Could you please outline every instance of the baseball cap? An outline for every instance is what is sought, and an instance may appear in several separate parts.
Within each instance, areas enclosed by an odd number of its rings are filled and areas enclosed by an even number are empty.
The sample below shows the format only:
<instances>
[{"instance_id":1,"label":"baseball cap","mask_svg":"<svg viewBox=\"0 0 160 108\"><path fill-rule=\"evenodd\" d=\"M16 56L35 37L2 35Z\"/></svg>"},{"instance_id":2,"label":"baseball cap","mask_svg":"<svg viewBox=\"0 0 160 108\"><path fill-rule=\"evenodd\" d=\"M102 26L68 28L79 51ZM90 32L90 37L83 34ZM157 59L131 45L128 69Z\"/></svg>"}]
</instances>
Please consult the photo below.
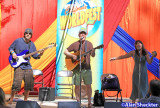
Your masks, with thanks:
<instances>
[{"instance_id":1,"label":"baseball cap","mask_svg":"<svg viewBox=\"0 0 160 108\"><path fill-rule=\"evenodd\" d=\"M33 33L31 28L27 28L27 30L26 28L24 33L31 33L32 34Z\"/></svg>"},{"instance_id":2,"label":"baseball cap","mask_svg":"<svg viewBox=\"0 0 160 108\"><path fill-rule=\"evenodd\" d=\"M81 28L79 31L79 33L84 32L87 34L87 30L85 28Z\"/></svg>"}]
</instances>

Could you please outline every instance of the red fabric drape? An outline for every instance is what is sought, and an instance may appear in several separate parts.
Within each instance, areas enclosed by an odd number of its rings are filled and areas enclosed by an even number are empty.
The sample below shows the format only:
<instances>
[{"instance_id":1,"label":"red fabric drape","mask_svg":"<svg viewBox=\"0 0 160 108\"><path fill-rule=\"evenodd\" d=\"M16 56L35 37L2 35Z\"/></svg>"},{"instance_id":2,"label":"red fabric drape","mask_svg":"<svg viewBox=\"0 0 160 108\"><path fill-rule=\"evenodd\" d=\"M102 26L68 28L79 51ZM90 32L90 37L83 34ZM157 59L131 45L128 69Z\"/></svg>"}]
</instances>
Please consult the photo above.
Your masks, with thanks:
<instances>
[{"instance_id":1,"label":"red fabric drape","mask_svg":"<svg viewBox=\"0 0 160 108\"><path fill-rule=\"evenodd\" d=\"M106 48L107 48L108 44L112 37L118 25L121 20L122 16L123 16L127 6L128 6L129 0L104 0L104 52Z\"/></svg>"},{"instance_id":2,"label":"red fabric drape","mask_svg":"<svg viewBox=\"0 0 160 108\"><path fill-rule=\"evenodd\" d=\"M123 74L118 72L119 68L121 70L122 68L120 62L118 67L118 69L116 65L112 66L111 66L109 62L109 58L111 57L110 54L114 53L119 54L116 52L120 50L119 49L117 50L112 50L112 44L111 44L108 43L112 41L110 41L120 21L124 14L129 2L129 0L104 0L104 51L103 56L104 54L103 59L103 72L104 74L109 73L113 73L117 75L119 77L123 76L121 75ZM128 89L122 85L124 83L121 83L121 84L123 91L127 92L130 91L130 88ZM108 94L115 95L115 92L111 92ZM117 48L119 48L118 45ZM116 74L119 73L119 75ZM127 80L126 78L125 82ZM122 82L121 79L120 82ZM107 45L109 44L109 46ZM127 75L126 73L125 75Z\"/></svg>"}]
</instances>

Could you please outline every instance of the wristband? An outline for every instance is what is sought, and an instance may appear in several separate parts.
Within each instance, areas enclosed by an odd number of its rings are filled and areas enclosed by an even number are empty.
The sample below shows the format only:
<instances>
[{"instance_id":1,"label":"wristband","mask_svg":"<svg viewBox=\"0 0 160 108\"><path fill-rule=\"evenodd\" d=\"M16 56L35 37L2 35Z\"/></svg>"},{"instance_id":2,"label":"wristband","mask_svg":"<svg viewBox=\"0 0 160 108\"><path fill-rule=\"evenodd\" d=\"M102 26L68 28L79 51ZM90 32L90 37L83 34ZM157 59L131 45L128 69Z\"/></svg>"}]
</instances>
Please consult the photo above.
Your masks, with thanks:
<instances>
[{"instance_id":1,"label":"wristband","mask_svg":"<svg viewBox=\"0 0 160 108\"><path fill-rule=\"evenodd\" d=\"M13 50L12 54L16 53L14 52Z\"/></svg>"}]
</instances>

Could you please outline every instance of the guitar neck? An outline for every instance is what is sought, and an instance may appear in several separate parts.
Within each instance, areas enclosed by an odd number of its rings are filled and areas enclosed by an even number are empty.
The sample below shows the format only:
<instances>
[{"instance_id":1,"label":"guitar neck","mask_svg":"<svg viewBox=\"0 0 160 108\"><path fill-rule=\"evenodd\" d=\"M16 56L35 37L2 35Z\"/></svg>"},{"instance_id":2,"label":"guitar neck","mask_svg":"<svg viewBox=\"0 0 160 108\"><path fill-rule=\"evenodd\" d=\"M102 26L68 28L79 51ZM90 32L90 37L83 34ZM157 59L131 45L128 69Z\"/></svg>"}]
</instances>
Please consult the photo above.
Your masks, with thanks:
<instances>
[{"instance_id":1,"label":"guitar neck","mask_svg":"<svg viewBox=\"0 0 160 108\"><path fill-rule=\"evenodd\" d=\"M93 49L97 49L95 48L94 48L90 50L89 51L82 54L81 56L84 56L91 52Z\"/></svg>"},{"instance_id":2,"label":"guitar neck","mask_svg":"<svg viewBox=\"0 0 160 108\"><path fill-rule=\"evenodd\" d=\"M99 49L104 47L103 43L102 45L96 46L98 47L93 48L87 52L84 53L80 56L84 56L89 53L94 49Z\"/></svg>"},{"instance_id":3,"label":"guitar neck","mask_svg":"<svg viewBox=\"0 0 160 108\"><path fill-rule=\"evenodd\" d=\"M35 54L39 53L41 50L40 50L33 52L25 55L25 56L22 57L25 58L26 58ZM45 48L41 49L44 50L48 49L48 47L47 47Z\"/></svg>"}]
</instances>

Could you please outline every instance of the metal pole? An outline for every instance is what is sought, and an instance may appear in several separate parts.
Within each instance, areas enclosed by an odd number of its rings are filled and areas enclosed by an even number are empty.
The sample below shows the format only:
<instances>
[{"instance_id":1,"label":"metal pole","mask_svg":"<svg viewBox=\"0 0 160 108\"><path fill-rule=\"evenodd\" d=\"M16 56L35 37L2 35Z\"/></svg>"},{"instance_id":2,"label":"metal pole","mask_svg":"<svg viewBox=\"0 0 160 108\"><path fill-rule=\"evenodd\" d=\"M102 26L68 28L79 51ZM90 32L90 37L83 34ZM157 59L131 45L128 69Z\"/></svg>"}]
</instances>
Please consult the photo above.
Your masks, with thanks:
<instances>
[{"instance_id":1,"label":"metal pole","mask_svg":"<svg viewBox=\"0 0 160 108\"><path fill-rule=\"evenodd\" d=\"M138 91L138 97L140 100L140 83L141 71L141 61L140 50L139 53L139 78Z\"/></svg>"},{"instance_id":2,"label":"metal pole","mask_svg":"<svg viewBox=\"0 0 160 108\"><path fill-rule=\"evenodd\" d=\"M80 108L81 108L81 69L82 71L81 66L81 61L82 49L82 39L80 39Z\"/></svg>"}]
</instances>

